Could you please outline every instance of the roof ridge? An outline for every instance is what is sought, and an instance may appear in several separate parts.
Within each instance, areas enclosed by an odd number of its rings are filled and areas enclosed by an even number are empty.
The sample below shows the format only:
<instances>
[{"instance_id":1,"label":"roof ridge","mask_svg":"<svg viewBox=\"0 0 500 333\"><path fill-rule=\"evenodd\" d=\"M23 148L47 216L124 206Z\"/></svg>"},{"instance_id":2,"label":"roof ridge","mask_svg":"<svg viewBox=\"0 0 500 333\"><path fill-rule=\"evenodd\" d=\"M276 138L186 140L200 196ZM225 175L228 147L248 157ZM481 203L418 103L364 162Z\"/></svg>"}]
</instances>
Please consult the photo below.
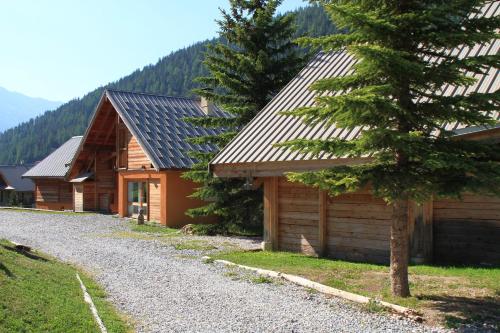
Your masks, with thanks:
<instances>
[{"instance_id":1,"label":"roof ridge","mask_svg":"<svg viewBox=\"0 0 500 333\"><path fill-rule=\"evenodd\" d=\"M171 99L181 99L193 101L198 101L198 98L194 97L188 97L182 96L184 97L166 95L164 94L157 94L144 92L140 92L125 90L117 89L107 88L106 87L105 92L111 91L112 92L125 93L138 95L142 95L159 97L163 97Z\"/></svg>"}]
</instances>

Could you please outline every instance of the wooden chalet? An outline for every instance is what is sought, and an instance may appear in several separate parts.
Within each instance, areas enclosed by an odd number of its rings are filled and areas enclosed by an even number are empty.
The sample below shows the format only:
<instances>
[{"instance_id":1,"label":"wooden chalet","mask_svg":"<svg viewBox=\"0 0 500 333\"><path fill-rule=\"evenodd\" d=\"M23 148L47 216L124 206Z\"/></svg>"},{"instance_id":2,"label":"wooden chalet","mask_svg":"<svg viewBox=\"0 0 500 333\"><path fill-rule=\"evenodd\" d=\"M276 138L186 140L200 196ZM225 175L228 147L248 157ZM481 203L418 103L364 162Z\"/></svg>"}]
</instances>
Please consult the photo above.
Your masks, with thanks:
<instances>
[{"instance_id":1,"label":"wooden chalet","mask_svg":"<svg viewBox=\"0 0 500 333\"><path fill-rule=\"evenodd\" d=\"M181 177L182 173L191 167L195 161L189 154L190 151L210 151L216 147L208 145L194 145L187 142L188 137L215 134L215 130L209 130L194 126L183 120L185 117L226 116L223 112L213 105L196 99L180 98L111 90L107 90L103 94L70 167L67 179L74 189L74 211L96 211L117 213L123 217L137 217L141 209L146 220L156 221L169 226L180 226L190 223L197 223L210 221L205 218L193 219L185 215L187 209L201 206L203 202L189 197L198 185Z\"/></svg>"},{"instance_id":2,"label":"wooden chalet","mask_svg":"<svg viewBox=\"0 0 500 333\"><path fill-rule=\"evenodd\" d=\"M23 165L4 165L0 167L0 206L10 206L13 202L20 206L29 207L33 204L34 183L29 179L22 178L23 174L28 171L28 167Z\"/></svg>"},{"instance_id":3,"label":"wooden chalet","mask_svg":"<svg viewBox=\"0 0 500 333\"><path fill-rule=\"evenodd\" d=\"M56 210L73 210L73 185L65 180L69 172L69 167L74 158L82 138L81 136L74 136L24 174L22 178L30 178L35 184L35 207L39 209Z\"/></svg>"},{"instance_id":4,"label":"wooden chalet","mask_svg":"<svg viewBox=\"0 0 500 333\"><path fill-rule=\"evenodd\" d=\"M290 183L284 176L286 172L324 169L332 166L362 163L366 159L334 158L325 154L317 159L279 147L274 144L300 138L318 139L339 138L348 140L359 136L363 129L348 130L331 126L307 126L299 119L281 114L280 111L314 105L315 95L309 88L313 82L323 78L342 76L349 72L356 59L345 52L319 53L212 161L209 168L218 177L247 177L264 184L264 245L266 249L294 251L349 260L388 263L390 254L390 230L392 209L384 201L373 196L369 190L330 197L323 191L297 183ZM411 246L410 255L413 262L424 262L479 263L500 264L500 198L465 194L462 200L436 199L421 206L408 202L408 219ZM478 76L475 85L466 89L462 87L444 87L444 95L466 94L472 91L491 92L498 90L500 85L499 68L490 68L486 74ZM459 124L447 124L445 128L455 131L457 139L471 140L500 139L500 126L489 128L471 127L465 128ZM453 50L466 56L497 54L500 44L498 39L489 44ZM485 15L498 15L500 2L496 1L485 7ZM499 113L493 115L500 120Z\"/></svg>"}]
</instances>

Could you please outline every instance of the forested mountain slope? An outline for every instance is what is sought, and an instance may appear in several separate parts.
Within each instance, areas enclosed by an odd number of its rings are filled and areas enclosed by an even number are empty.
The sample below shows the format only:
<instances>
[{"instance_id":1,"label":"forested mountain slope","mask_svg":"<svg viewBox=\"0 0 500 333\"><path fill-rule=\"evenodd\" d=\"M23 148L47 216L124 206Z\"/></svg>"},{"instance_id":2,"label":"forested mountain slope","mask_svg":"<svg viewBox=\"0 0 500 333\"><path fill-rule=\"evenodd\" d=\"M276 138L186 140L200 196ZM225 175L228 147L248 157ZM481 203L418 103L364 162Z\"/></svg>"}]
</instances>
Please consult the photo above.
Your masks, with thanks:
<instances>
[{"instance_id":1,"label":"forested mountain slope","mask_svg":"<svg viewBox=\"0 0 500 333\"><path fill-rule=\"evenodd\" d=\"M72 100L53 111L49 111L40 116L6 131L0 135L0 164L7 164L24 162L29 163L40 160L72 136L83 134L92 113L104 88L110 88L133 91L155 93L176 96L188 96L195 84L192 79L204 74L203 57L207 44L216 41L215 40L199 42L186 48L176 51L161 59L155 65L149 65L117 81L96 89L79 99ZM321 7L312 6L295 10L296 17L297 35L323 35L336 31Z\"/></svg>"}]
</instances>

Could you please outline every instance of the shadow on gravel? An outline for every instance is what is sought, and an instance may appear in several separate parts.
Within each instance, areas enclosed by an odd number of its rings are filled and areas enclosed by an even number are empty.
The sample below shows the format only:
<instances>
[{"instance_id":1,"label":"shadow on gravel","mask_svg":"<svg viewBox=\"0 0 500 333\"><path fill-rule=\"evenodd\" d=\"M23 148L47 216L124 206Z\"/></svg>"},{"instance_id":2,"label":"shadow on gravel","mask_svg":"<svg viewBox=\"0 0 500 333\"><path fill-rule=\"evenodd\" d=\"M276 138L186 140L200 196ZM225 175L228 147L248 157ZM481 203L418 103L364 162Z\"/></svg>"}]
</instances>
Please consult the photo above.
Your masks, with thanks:
<instances>
[{"instance_id":1,"label":"shadow on gravel","mask_svg":"<svg viewBox=\"0 0 500 333\"><path fill-rule=\"evenodd\" d=\"M500 299L496 297L462 297L448 296L426 295L422 295L422 299L430 300L434 302L432 307L445 314L445 320L448 327L457 328L462 324L486 324L486 331L491 332L491 326L496 326L494 331L499 329L500 317L498 311L500 308Z\"/></svg>"},{"instance_id":2,"label":"shadow on gravel","mask_svg":"<svg viewBox=\"0 0 500 333\"><path fill-rule=\"evenodd\" d=\"M30 259L46 262L49 261L48 259L41 257L29 252L21 250L19 250L14 247L4 245L0 245L7 250L15 252L21 254Z\"/></svg>"}]
</instances>

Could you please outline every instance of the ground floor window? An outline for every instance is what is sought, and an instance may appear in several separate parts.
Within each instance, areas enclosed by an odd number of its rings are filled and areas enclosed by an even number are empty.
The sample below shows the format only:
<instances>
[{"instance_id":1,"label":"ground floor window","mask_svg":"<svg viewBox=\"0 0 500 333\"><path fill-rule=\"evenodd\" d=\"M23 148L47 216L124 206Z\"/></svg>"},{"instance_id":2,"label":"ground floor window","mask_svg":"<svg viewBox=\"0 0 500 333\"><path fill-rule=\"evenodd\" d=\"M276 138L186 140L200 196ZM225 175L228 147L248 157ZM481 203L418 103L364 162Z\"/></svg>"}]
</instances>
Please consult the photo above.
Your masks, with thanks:
<instances>
[{"instance_id":1,"label":"ground floor window","mask_svg":"<svg viewBox=\"0 0 500 333\"><path fill-rule=\"evenodd\" d=\"M147 215L148 203L148 189L147 182L135 182L131 181L133 182L128 182L128 215L132 217L137 217L141 208L144 215Z\"/></svg>"}]
</instances>

